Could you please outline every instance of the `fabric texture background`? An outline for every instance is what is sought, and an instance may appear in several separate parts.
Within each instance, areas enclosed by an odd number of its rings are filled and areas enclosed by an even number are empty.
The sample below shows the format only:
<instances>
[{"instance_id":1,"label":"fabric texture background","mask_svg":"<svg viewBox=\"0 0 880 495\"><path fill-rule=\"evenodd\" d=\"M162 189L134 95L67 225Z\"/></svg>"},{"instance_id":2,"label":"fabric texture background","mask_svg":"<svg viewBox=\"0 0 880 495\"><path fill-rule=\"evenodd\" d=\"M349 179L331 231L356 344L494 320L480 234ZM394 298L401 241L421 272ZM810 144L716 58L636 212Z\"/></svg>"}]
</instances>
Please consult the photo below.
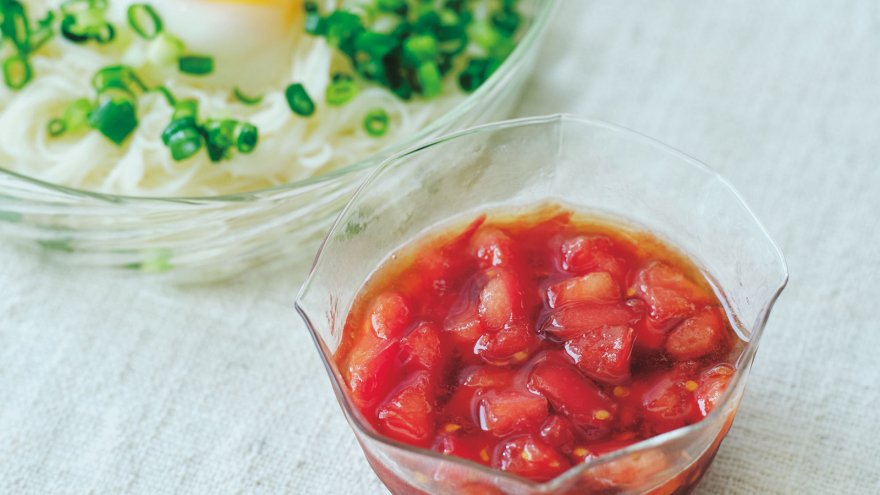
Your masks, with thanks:
<instances>
[{"instance_id":1,"label":"fabric texture background","mask_svg":"<svg viewBox=\"0 0 880 495\"><path fill-rule=\"evenodd\" d=\"M880 494L880 326L877 314L880 266L880 3L873 0L828 2L823 0L702 2L688 0L613 2L566 0L559 8L518 115L568 112L618 123L652 136L709 163L739 189L787 256L792 279L770 320L738 417L698 494ZM255 273L223 285L173 288L138 278L111 277L68 267L39 251L0 245L0 494L277 494L387 494L369 469L336 403L314 348L293 308L293 299L306 271L301 267L281 273Z\"/></svg>"}]
</instances>

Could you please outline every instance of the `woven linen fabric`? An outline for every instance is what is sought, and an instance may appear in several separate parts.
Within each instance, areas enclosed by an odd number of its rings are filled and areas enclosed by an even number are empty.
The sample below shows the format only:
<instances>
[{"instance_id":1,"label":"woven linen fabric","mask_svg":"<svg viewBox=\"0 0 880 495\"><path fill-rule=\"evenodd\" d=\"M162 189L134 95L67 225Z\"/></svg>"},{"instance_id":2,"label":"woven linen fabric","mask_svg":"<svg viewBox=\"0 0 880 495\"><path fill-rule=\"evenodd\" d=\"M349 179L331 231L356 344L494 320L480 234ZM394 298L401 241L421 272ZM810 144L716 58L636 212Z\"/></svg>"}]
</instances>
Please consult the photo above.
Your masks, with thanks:
<instances>
[{"instance_id":1,"label":"woven linen fabric","mask_svg":"<svg viewBox=\"0 0 880 495\"><path fill-rule=\"evenodd\" d=\"M562 111L615 122L658 138L712 165L740 190L787 256L792 279L769 322L737 420L697 494L880 494L880 327L877 317L880 251L880 3L873 0L828 2L823 0L699 2L689 0L612 2L564 0L548 33L541 60L517 113L531 115ZM0 253L0 494L387 494L368 467L336 403L314 347L292 306L306 269L299 267L280 273L253 273L228 283L203 287L170 287L136 277L113 277L65 265L35 250L1 243Z\"/></svg>"}]
</instances>

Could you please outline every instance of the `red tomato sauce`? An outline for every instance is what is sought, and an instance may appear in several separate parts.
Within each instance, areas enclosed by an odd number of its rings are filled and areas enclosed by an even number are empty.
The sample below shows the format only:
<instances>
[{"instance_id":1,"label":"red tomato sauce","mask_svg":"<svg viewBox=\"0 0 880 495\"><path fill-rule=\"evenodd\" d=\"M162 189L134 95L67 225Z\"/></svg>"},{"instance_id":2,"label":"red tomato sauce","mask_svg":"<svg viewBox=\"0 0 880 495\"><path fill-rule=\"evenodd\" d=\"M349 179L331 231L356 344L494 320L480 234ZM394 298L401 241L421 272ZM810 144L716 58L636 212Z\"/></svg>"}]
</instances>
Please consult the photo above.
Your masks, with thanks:
<instances>
[{"instance_id":1,"label":"red tomato sauce","mask_svg":"<svg viewBox=\"0 0 880 495\"><path fill-rule=\"evenodd\" d=\"M348 316L336 361L356 406L379 432L401 442L457 456L538 481L549 480L574 465L656 435L700 421L712 410L734 372L733 361L742 347L720 302L700 270L681 254L651 235L593 219L581 218L558 207L547 207L527 215L492 218L480 217L464 228L452 229L416 243L391 257L361 290Z\"/></svg>"}]
</instances>

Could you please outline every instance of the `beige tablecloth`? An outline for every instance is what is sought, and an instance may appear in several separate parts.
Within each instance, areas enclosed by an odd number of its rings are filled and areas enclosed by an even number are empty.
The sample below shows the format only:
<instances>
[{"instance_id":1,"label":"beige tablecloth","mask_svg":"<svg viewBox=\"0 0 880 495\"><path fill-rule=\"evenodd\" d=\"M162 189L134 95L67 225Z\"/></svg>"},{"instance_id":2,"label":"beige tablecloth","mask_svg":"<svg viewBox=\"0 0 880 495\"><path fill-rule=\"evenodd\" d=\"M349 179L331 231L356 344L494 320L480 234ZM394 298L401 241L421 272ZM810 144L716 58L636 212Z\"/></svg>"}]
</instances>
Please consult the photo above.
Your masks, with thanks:
<instances>
[{"instance_id":1,"label":"beige tablecloth","mask_svg":"<svg viewBox=\"0 0 880 495\"><path fill-rule=\"evenodd\" d=\"M692 0L611 2L567 0L556 15L537 70L518 113L528 115L564 111L612 121L652 135L711 164L738 187L788 257L792 280L770 321L740 413L699 493L858 494L880 493L880 326L877 315L880 273L880 4L875 0L826 2L822 0L698 2ZM135 278L114 279L63 266L37 252L0 245L0 494L224 493L377 494L384 491L367 466L337 407L314 349L291 305L303 271L259 275L214 287L172 288Z\"/></svg>"}]
</instances>

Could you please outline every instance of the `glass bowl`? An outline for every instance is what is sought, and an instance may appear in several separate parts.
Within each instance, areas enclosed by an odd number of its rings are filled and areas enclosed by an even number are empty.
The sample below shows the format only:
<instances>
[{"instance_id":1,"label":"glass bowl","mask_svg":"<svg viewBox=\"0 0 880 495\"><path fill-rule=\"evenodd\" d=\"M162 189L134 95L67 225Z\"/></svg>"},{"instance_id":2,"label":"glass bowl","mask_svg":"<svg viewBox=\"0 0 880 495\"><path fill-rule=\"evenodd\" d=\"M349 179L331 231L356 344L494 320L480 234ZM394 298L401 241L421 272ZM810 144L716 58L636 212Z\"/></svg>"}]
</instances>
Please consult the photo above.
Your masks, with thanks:
<instances>
[{"instance_id":1,"label":"glass bowl","mask_svg":"<svg viewBox=\"0 0 880 495\"><path fill-rule=\"evenodd\" d=\"M226 278L257 265L288 265L309 260L333 219L370 170L389 155L432 137L470 126L507 117L515 104L536 62L540 43L557 0L521 0L526 26L517 47L497 71L474 93L468 96L448 113L404 142L346 167L305 180L263 190L212 197L132 197L89 192L49 183L8 170L0 164L0 237L43 247L55 253L62 253L65 261L88 266L152 274L182 282L199 282Z\"/></svg>"},{"instance_id":2,"label":"glass bowl","mask_svg":"<svg viewBox=\"0 0 880 495\"><path fill-rule=\"evenodd\" d=\"M782 254L730 184L699 162L646 136L606 123L558 115L503 122L463 131L391 157L362 185L329 232L295 304L313 337L328 372L338 400L372 468L393 493L459 494L464 493L548 494L603 493L689 493L705 472L733 421L769 312L788 279ZM574 210L614 218L649 231L690 256L709 277L732 318L732 323L746 344L736 364L737 370L717 406L703 421L652 438L579 465L547 483L538 483L460 459L405 445L378 434L354 406L333 359L352 301L376 268L394 252L442 224L454 225L500 208L507 212L548 203L557 203Z\"/></svg>"}]
</instances>

